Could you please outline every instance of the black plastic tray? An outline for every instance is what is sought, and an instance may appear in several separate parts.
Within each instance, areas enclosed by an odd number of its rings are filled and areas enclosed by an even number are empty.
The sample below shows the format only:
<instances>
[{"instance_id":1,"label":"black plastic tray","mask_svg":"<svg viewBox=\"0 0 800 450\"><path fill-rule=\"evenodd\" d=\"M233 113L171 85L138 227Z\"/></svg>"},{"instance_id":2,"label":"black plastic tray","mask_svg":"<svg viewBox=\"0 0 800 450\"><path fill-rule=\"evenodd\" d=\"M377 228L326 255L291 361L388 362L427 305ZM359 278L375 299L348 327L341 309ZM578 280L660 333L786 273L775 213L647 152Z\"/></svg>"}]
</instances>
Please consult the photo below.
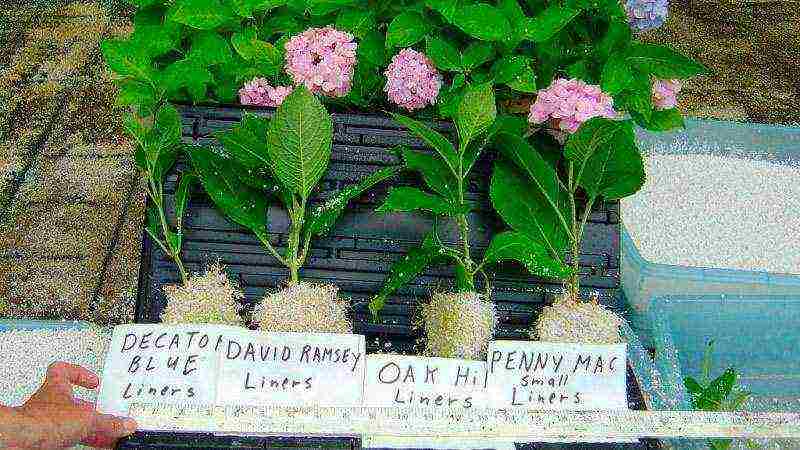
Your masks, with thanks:
<instances>
[{"instance_id":1,"label":"black plastic tray","mask_svg":"<svg viewBox=\"0 0 800 450\"><path fill-rule=\"evenodd\" d=\"M432 287L446 288L453 285L454 279L451 268L432 268L390 298L376 323L372 321L366 303L380 288L392 263L420 242L430 227L430 218L404 214L377 214L372 211L385 197L387 186L380 186L352 203L329 237L315 241L301 277L308 281L333 282L352 300L355 332L366 335L368 350L417 352L419 336L412 327L417 305L429 296ZM193 191L184 220L183 260L188 271L200 271L207 263L219 260L244 291L246 310L256 304L265 293L281 285L288 275L249 232L223 217L198 188ZM425 145L393 121L383 116L355 114L334 114L334 143L331 164L314 197L314 201L322 201L338 190L381 168L399 162L390 149L399 143L425 151ZM582 289L587 293L596 292L603 303L613 306L618 303L620 239L619 203L611 202L598 205L590 215L580 256ZM493 276L493 293L499 314L498 339L526 338L532 319L561 285L558 281L532 277L514 265L498 267ZM179 282L177 268L144 233L135 319L137 323L157 323L165 304L162 286ZM184 142L200 145L217 145L211 133L237 125L244 111L270 116L274 110L261 108L181 106ZM489 205L487 187L492 161L490 151L476 165L467 196L481 206L471 219L473 247L479 255L486 247L492 234L503 229L502 222ZM285 213L276 204L269 209L271 241L281 251L286 242L288 223ZM644 405L634 377L628 372L630 408L643 409ZM187 167L180 161L169 176L165 187L167 203L171 203L179 172ZM639 444L581 447L574 448L653 448L655 440ZM446 227L440 231L443 241L456 241L456 230ZM399 182L411 184L420 182L411 175L402 175ZM443 122L435 127L452 135L452 126ZM535 448L572 448L530 443Z\"/></svg>"}]
</instances>

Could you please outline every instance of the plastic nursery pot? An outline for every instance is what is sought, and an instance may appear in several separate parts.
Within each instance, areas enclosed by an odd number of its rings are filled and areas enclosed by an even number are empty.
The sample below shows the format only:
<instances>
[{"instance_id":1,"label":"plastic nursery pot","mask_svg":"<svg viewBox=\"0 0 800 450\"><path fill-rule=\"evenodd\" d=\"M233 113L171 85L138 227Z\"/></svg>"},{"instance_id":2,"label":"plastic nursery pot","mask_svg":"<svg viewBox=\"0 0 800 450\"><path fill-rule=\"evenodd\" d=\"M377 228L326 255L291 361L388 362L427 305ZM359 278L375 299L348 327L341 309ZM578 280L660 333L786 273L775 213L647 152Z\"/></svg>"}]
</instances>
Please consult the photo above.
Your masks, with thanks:
<instances>
[{"instance_id":1,"label":"plastic nursery pot","mask_svg":"<svg viewBox=\"0 0 800 450\"><path fill-rule=\"evenodd\" d=\"M386 195L386 185L376 188L352 203L328 237L314 241L309 258L300 275L305 281L337 284L343 297L352 299L354 332L366 335L368 350L416 354L420 351L417 332L413 327L419 302L427 300L435 288L446 290L454 286L454 272L448 267L431 269L400 290L388 300L377 321L372 320L366 304L379 291L393 262L419 243L431 226L431 219L422 215L378 214L373 211ZM245 311L251 310L267 292L276 290L287 278L288 272L265 251L255 236L222 216L197 188L192 193L183 221L184 227L183 261L189 271L200 271L207 263L219 260L245 293ZM369 114L333 114L334 128L332 161L312 201L324 201L333 191L348 185L381 168L399 162L391 148L401 143L425 151L425 145L388 117ZM581 282L584 298L596 292L603 304L615 304L619 287L620 226L618 202L598 204L590 216L581 253ZM553 293L561 288L561 281L531 277L515 265L500 266L493 275L493 295L499 319L496 337L500 339L527 339L531 323ZM176 267L144 233L136 316L137 323L157 323L165 304L162 286L180 282ZM210 135L214 132L235 126L245 111L261 115L272 115L273 109L244 107L178 106L182 117L184 142L200 145L218 145ZM491 152L487 152L473 171L468 198L479 206L471 219L473 247L479 255L488 246L490 235L505 228L491 208L488 197L488 183L492 165ZM275 205L269 208L268 224L272 242L281 252L286 242L288 222L284 211ZM636 380L629 371L629 402L634 409L644 409ZM188 166L180 161L166 181L167 204L171 204L179 172ZM457 229L440 224L439 235L445 243L457 240ZM655 440L637 444L612 444L590 448L653 448ZM455 131L450 123L438 123L433 126L444 133ZM421 181L403 173L398 181L412 185Z\"/></svg>"}]
</instances>

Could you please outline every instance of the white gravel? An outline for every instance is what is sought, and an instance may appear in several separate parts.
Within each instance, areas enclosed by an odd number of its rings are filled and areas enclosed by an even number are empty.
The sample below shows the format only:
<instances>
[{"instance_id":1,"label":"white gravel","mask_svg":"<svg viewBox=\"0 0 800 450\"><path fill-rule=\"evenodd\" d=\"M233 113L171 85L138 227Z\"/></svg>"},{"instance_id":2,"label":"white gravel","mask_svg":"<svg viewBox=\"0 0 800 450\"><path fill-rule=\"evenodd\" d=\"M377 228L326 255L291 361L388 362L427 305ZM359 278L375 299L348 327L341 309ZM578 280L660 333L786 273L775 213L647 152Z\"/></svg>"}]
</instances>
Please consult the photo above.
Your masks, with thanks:
<instances>
[{"instance_id":1,"label":"white gravel","mask_svg":"<svg viewBox=\"0 0 800 450\"><path fill-rule=\"evenodd\" d=\"M641 191L621 202L623 221L641 255L649 262L686 266L759 271L800 275L800 168L755 159L733 158L709 155L650 155L646 160L647 182Z\"/></svg>"},{"instance_id":2,"label":"white gravel","mask_svg":"<svg viewBox=\"0 0 800 450\"><path fill-rule=\"evenodd\" d=\"M101 371L108 345L110 341L108 333L99 328L86 330L40 330L0 332L0 397L0 403L9 406L17 406L24 403L39 387L44 379L47 368L52 361L63 361L80 365L101 375ZM97 392L75 387L76 396L94 402Z\"/></svg>"}]
</instances>

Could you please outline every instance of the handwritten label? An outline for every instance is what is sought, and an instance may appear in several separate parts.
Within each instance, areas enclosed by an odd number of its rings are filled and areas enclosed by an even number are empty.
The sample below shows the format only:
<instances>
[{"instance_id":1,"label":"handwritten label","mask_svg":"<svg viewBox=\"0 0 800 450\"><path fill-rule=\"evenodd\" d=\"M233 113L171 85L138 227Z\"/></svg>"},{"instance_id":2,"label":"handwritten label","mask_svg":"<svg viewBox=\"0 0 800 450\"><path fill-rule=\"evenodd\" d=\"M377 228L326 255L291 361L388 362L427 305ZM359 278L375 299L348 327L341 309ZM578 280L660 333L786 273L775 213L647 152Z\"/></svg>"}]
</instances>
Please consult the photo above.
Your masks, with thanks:
<instances>
[{"instance_id":1,"label":"handwritten label","mask_svg":"<svg viewBox=\"0 0 800 450\"><path fill-rule=\"evenodd\" d=\"M488 378L487 391L493 408L558 409L582 410L627 408L626 391L626 344L608 345L568 344L521 341L495 341L490 343L487 359Z\"/></svg>"},{"instance_id":2,"label":"handwritten label","mask_svg":"<svg viewBox=\"0 0 800 450\"><path fill-rule=\"evenodd\" d=\"M255 406L264 405L287 406L335 406L346 407L361 406L363 399L363 384L366 354L364 337L360 335L318 333L274 333L264 334L245 332L230 340L224 352L220 354L220 369L217 388L219 405L236 405Z\"/></svg>"},{"instance_id":3,"label":"handwritten label","mask_svg":"<svg viewBox=\"0 0 800 450\"><path fill-rule=\"evenodd\" d=\"M423 407L463 409L487 407L486 386L487 380L486 363L482 361L395 355L368 355L367 360L364 406L373 407Z\"/></svg>"},{"instance_id":4,"label":"handwritten label","mask_svg":"<svg viewBox=\"0 0 800 450\"><path fill-rule=\"evenodd\" d=\"M181 405L232 405L323 406L360 406L362 402L365 361L365 344L363 335L352 335L254 332L238 327L215 325L186 325L168 326L153 324L115 326L105 364L97 408L104 413L126 415L131 403L151 403Z\"/></svg>"}]
</instances>

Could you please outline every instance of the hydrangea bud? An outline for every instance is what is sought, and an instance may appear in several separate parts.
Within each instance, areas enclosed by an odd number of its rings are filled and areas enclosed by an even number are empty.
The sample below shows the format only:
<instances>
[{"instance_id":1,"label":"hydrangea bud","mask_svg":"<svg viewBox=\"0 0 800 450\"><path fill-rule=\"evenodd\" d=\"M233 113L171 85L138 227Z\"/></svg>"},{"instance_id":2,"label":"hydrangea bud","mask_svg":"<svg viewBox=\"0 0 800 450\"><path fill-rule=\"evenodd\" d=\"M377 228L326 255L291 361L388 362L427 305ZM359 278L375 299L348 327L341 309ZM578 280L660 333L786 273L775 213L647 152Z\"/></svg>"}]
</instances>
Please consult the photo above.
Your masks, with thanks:
<instances>
[{"instance_id":1,"label":"hydrangea bud","mask_svg":"<svg viewBox=\"0 0 800 450\"><path fill-rule=\"evenodd\" d=\"M668 13L668 0L625 0L624 3L630 26L636 30L641 31L661 27L666 20Z\"/></svg>"},{"instance_id":2,"label":"hydrangea bud","mask_svg":"<svg viewBox=\"0 0 800 450\"><path fill-rule=\"evenodd\" d=\"M652 99L655 108L661 110L675 108L677 105L677 95L681 88L681 84L679 80L673 80L655 80L653 84L652 93Z\"/></svg>"},{"instance_id":3,"label":"hydrangea bud","mask_svg":"<svg viewBox=\"0 0 800 450\"><path fill-rule=\"evenodd\" d=\"M536 100L530 107L529 122L536 124L548 122L556 129L571 133L576 132L582 123L592 118L597 117L615 118L617 114L613 107L613 99L608 95L602 92L598 86L589 84L577 79L557 79L549 87L538 92Z\"/></svg>"},{"instance_id":4,"label":"hydrangea bud","mask_svg":"<svg viewBox=\"0 0 800 450\"><path fill-rule=\"evenodd\" d=\"M442 84L442 78L432 62L425 54L412 49L403 49L393 58L385 73L387 80L385 90L390 101L410 111L435 104Z\"/></svg>"},{"instance_id":5,"label":"hydrangea bud","mask_svg":"<svg viewBox=\"0 0 800 450\"><path fill-rule=\"evenodd\" d=\"M277 107L281 105L284 100L293 90L293 86L280 86L272 87L266 79L262 78L255 78L243 86L239 91L240 103L243 105L249 105L271 107Z\"/></svg>"},{"instance_id":6,"label":"hydrangea bud","mask_svg":"<svg viewBox=\"0 0 800 450\"><path fill-rule=\"evenodd\" d=\"M357 45L352 34L339 31L329 26L324 28L311 28L285 42L285 68L296 84L303 84L313 93L318 93L331 97L343 97L350 91L356 62L356 53Z\"/></svg>"}]
</instances>

